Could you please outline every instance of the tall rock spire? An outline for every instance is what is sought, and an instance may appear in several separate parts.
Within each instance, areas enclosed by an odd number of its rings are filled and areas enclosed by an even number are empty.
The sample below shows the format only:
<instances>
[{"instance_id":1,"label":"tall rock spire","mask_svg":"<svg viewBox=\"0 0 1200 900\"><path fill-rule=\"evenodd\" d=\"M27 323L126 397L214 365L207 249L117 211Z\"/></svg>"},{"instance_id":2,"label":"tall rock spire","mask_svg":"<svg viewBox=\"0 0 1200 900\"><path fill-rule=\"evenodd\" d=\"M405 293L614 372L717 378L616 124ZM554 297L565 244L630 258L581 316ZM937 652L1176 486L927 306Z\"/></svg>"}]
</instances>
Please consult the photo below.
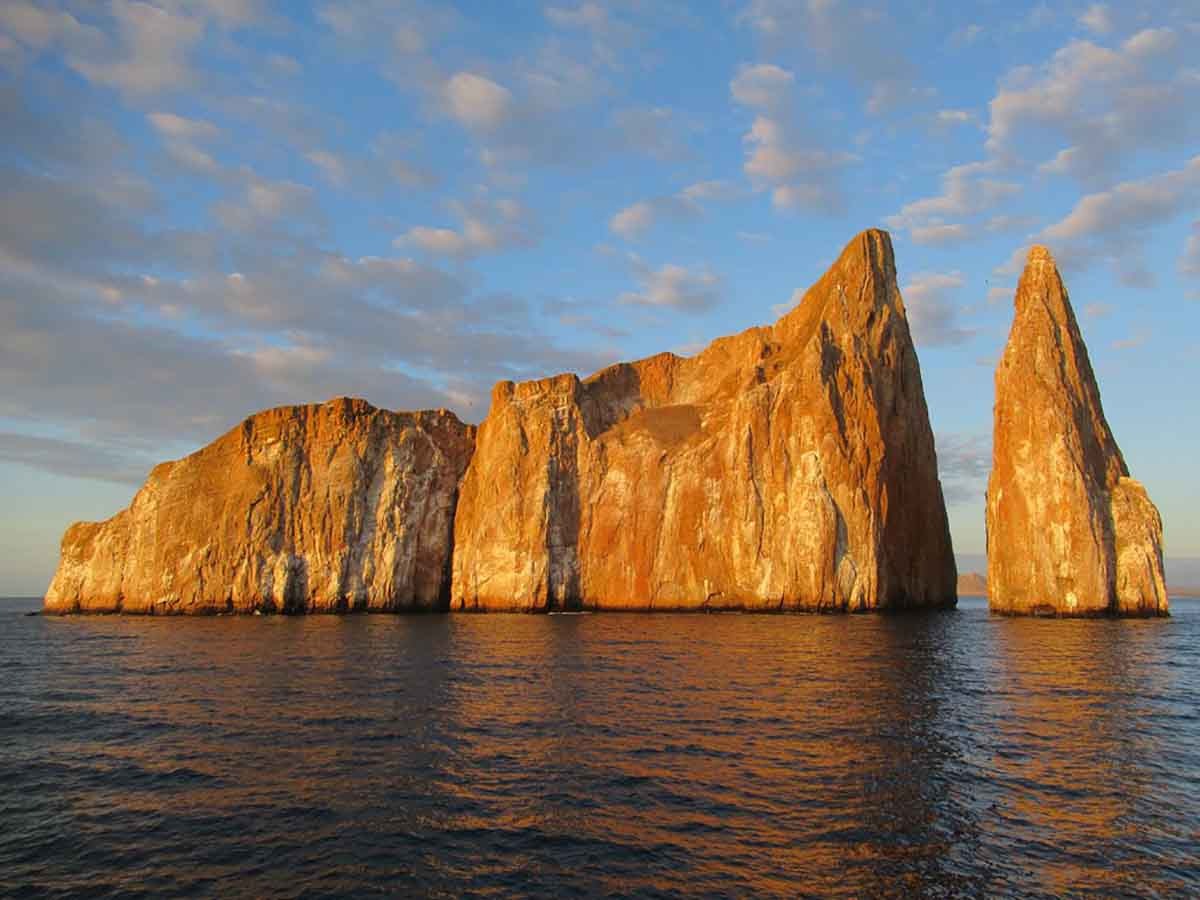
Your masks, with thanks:
<instances>
[{"instance_id":1,"label":"tall rock spire","mask_svg":"<svg viewBox=\"0 0 1200 900\"><path fill-rule=\"evenodd\" d=\"M995 379L993 462L987 497L988 584L991 610L1008 614L1101 615L1163 615L1168 611L1163 575L1161 518L1142 485L1132 478L1104 416L1097 384L1069 298L1053 258L1045 247L1032 247L1016 293L1014 322Z\"/></svg>"},{"instance_id":2,"label":"tall rock spire","mask_svg":"<svg viewBox=\"0 0 1200 900\"><path fill-rule=\"evenodd\" d=\"M898 286L888 234L872 230L858 235L800 303L774 325L719 339L691 359L667 354L611 367L583 380L571 375L497 387L462 488L455 526L453 609L653 608L658 610L715 608L853 610L953 605L956 573L920 373Z\"/></svg>"}]
</instances>

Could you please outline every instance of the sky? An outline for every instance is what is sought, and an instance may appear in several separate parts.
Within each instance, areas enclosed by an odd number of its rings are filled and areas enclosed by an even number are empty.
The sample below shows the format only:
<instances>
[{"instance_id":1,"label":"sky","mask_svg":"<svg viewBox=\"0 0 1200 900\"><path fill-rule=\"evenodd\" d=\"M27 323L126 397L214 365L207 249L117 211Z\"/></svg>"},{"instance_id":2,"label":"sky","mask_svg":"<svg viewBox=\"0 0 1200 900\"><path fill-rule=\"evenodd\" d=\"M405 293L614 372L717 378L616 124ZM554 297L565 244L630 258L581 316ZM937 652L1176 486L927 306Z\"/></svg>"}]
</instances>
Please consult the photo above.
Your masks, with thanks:
<instances>
[{"instance_id":1,"label":"sky","mask_svg":"<svg viewBox=\"0 0 1200 900\"><path fill-rule=\"evenodd\" d=\"M0 0L0 594L40 594L54 571L62 531L72 520L105 518L126 505L154 462L192 452L258 409L353 394L394 410L448 406L470 422L483 418L494 381L594 369L668 349L688 355L715 337L774 320L816 280L854 234L870 226L889 229L918 350L957 552L982 553L995 367L1008 332L1016 277L1029 244L1046 243L1058 258L1100 381L1106 413L1131 468L1163 512L1167 557L1200 557L1197 392L1200 352L1200 0L1146 3L876 2L789 0L432 3L395 0L307 4L267 0Z\"/></svg>"}]
</instances>

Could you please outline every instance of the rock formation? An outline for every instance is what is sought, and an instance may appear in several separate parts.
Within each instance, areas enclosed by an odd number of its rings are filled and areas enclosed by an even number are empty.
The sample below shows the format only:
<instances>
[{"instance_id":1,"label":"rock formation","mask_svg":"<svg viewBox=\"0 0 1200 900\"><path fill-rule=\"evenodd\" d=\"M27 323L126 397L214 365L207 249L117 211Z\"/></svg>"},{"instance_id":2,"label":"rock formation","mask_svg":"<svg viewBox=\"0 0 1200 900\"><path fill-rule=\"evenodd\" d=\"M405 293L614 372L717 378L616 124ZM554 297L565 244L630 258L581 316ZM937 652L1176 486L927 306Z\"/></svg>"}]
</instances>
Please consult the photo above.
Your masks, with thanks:
<instances>
[{"instance_id":1,"label":"rock formation","mask_svg":"<svg viewBox=\"0 0 1200 900\"><path fill-rule=\"evenodd\" d=\"M957 580L957 593L960 597L965 596L986 596L988 592L987 580L983 574L975 572L960 573Z\"/></svg>"},{"instance_id":2,"label":"rock formation","mask_svg":"<svg viewBox=\"0 0 1200 900\"><path fill-rule=\"evenodd\" d=\"M1016 291L1014 320L1005 352L996 372L993 460L987 498L988 581L991 610L1007 614L1094 615L1165 615L1168 604L1163 575L1161 518L1142 485L1132 478L1105 419L1094 374L1065 288L1049 250L1033 247Z\"/></svg>"},{"instance_id":3,"label":"rock formation","mask_svg":"<svg viewBox=\"0 0 1200 900\"><path fill-rule=\"evenodd\" d=\"M106 522L74 524L64 536L60 566L44 601L48 612L105 611L172 613L378 609L544 610L574 608L867 610L953 605L955 569L922 384L886 233L871 230L857 237L799 305L775 324L718 340L692 359L666 354L604 370L583 381L571 374L494 388L492 409L478 433L446 412L390 413L353 400L265 411L186 459L158 466L127 509Z\"/></svg>"},{"instance_id":4,"label":"rock formation","mask_svg":"<svg viewBox=\"0 0 1200 900\"><path fill-rule=\"evenodd\" d=\"M604 370L584 380L569 374L526 383L498 383L462 488L455 524L452 605L453 610L674 609L866 610L954 604L956 574L921 377L898 287L890 241L885 232L868 231L856 237L800 304L775 324L717 340L692 359L663 354Z\"/></svg>"},{"instance_id":5,"label":"rock formation","mask_svg":"<svg viewBox=\"0 0 1200 900\"><path fill-rule=\"evenodd\" d=\"M472 452L475 430L445 410L400 414L377 409L361 400L341 399L319 405L278 408L257 414L206 447L181 460L157 465L128 508L103 523L76 523L64 534L60 565L44 600L46 611L169 613L445 609L448 601L450 546L458 485Z\"/></svg>"}]
</instances>

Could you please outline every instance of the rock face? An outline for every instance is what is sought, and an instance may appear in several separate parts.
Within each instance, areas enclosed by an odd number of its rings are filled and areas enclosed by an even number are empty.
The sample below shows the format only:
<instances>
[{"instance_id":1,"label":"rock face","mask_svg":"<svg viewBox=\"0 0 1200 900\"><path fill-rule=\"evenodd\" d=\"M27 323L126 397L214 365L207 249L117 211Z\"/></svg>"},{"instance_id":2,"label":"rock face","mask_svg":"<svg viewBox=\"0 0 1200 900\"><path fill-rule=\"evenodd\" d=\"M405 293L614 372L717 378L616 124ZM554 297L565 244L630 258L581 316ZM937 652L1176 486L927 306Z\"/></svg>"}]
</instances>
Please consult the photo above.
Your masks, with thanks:
<instances>
[{"instance_id":1,"label":"rock face","mask_svg":"<svg viewBox=\"0 0 1200 900\"><path fill-rule=\"evenodd\" d=\"M498 383L461 491L455 526L452 608L468 610L637 609L757 609L856 610L954 605L956 573L921 377L896 279L891 243L884 232L868 231L855 238L799 305L775 324L718 340L692 359L665 354L604 370L584 380L570 374L526 383Z\"/></svg>"},{"instance_id":2,"label":"rock face","mask_svg":"<svg viewBox=\"0 0 1200 900\"><path fill-rule=\"evenodd\" d=\"M975 572L959 574L957 581L957 592L959 596L986 596L988 592L987 580L983 574Z\"/></svg>"},{"instance_id":3,"label":"rock face","mask_svg":"<svg viewBox=\"0 0 1200 900\"><path fill-rule=\"evenodd\" d=\"M1132 478L1105 419L1094 374L1065 288L1050 252L1035 246L1030 252L1015 298L1016 313L1005 352L996 373L993 464L986 501L988 581L991 610L1007 614L1094 615L1166 615L1168 603L1163 576L1161 518L1142 485Z\"/></svg>"},{"instance_id":4,"label":"rock face","mask_svg":"<svg viewBox=\"0 0 1200 900\"><path fill-rule=\"evenodd\" d=\"M170 613L445 609L448 602L450 550L457 490L473 449L475 429L445 411L395 413L377 409L361 400L340 399L319 405L278 408L257 414L206 447L184 459L157 465L129 507L103 523L76 523L64 534L60 566L43 601L47 612L107 612Z\"/></svg>"}]
</instances>

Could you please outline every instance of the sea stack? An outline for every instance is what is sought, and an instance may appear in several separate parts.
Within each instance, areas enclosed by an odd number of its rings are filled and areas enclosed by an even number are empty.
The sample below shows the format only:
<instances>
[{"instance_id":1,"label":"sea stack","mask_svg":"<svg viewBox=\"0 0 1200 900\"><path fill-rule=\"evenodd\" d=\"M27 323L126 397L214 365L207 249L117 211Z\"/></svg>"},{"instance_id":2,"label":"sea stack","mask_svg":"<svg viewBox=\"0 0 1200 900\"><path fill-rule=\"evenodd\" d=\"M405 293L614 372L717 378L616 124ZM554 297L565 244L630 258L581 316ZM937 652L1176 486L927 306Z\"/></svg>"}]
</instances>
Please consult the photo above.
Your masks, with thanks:
<instances>
[{"instance_id":1,"label":"sea stack","mask_svg":"<svg viewBox=\"0 0 1200 900\"><path fill-rule=\"evenodd\" d=\"M1054 260L1046 247L1032 247L1016 291L1014 322L995 379L993 459L986 504L989 606L1001 614L1076 616L1166 616L1168 604L1163 575L1161 518L1143 486L1132 478L1103 414L1098 387L1069 299Z\"/></svg>"},{"instance_id":2,"label":"sea stack","mask_svg":"<svg viewBox=\"0 0 1200 900\"><path fill-rule=\"evenodd\" d=\"M60 565L43 601L46 612L180 613L440 610L447 608L452 525L459 482L472 452L475 429L444 410L401 414L380 410L361 400L339 399L320 405L284 407L259 413L193 455L157 466L127 508L105 522L73 524L63 538Z\"/></svg>"},{"instance_id":3,"label":"sea stack","mask_svg":"<svg viewBox=\"0 0 1200 900\"><path fill-rule=\"evenodd\" d=\"M692 358L667 353L607 368L584 380L569 374L526 383L498 383L461 491L455 526L452 608L466 610L645 609L861 610L953 606L956 572L919 367L897 282L889 235L873 229L856 236L829 270L778 323L719 339Z\"/></svg>"},{"instance_id":4,"label":"sea stack","mask_svg":"<svg viewBox=\"0 0 1200 900\"><path fill-rule=\"evenodd\" d=\"M857 236L799 304L775 324L719 339L691 359L668 353L608 368L584 380L570 374L494 388L491 410L478 432L445 411L394 413L349 399L261 412L190 457L156 467L129 507L104 523L76 523L64 535L60 565L45 598L45 611L154 613L614 609L863 611L954 605L956 572L922 384L887 234L872 230Z\"/></svg>"}]
</instances>

